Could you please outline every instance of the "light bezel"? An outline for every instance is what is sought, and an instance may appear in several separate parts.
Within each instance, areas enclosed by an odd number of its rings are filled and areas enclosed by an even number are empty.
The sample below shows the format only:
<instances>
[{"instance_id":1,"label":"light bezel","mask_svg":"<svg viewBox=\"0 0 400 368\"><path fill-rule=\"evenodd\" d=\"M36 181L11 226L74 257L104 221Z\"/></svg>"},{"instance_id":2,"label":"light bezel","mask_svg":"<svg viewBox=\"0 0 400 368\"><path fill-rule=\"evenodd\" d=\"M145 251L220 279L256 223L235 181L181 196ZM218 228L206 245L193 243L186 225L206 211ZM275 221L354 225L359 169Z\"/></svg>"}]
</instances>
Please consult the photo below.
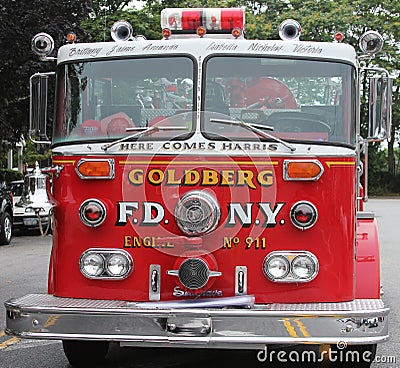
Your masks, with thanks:
<instances>
[{"instance_id":1,"label":"light bezel","mask_svg":"<svg viewBox=\"0 0 400 368\"><path fill-rule=\"evenodd\" d=\"M376 31L372 30L369 30L364 33L363 33L359 39L359 46L362 51L363 52L368 55L372 57L373 56L381 51L384 45L384 40L380 33ZM364 45L366 38L371 36L373 36L376 38L374 39L378 41L378 48L377 46L374 50L368 51L368 50Z\"/></svg>"},{"instance_id":2,"label":"light bezel","mask_svg":"<svg viewBox=\"0 0 400 368\"><path fill-rule=\"evenodd\" d=\"M103 202L95 198L91 198L84 200L81 204L79 208L79 216L83 224L87 226L92 228L97 227L104 223L105 220L107 216L107 212L106 207ZM84 214L85 208L87 206L92 202L96 203L99 206L102 211L102 215L99 219L95 221L91 221L87 219Z\"/></svg>"},{"instance_id":3,"label":"light bezel","mask_svg":"<svg viewBox=\"0 0 400 368\"><path fill-rule=\"evenodd\" d=\"M103 256L100 253L96 252L89 252L87 251L82 254L79 261L79 265L81 273L87 278L92 279L96 279L100 277L104 273L105 269L105 260ZM98 256L101 260L102 266L101 270L102 271L97 274L91 274L86 271L84 265L84 261L87 257L93 255Z\"/></svg>"},{"instance_id":4,"label":"light bezel","mask_svg":"<svg viewBox=\"0 0 400 368\"><path fill-rule=\"evenodd\" d=\"M122 279L126 277L125 275L129 274L132 265L132 261L129 257L129 253L123 254L125 253L119 252L110 252L110 254L105 260L105 270L110 277L115 278L122 278ZM116 274L112 272L111 272L110 268L109 263L112 258L118 256L125 258L126 262L126 266L124 272L120 274Z\"/></svg>"},{"instance_id":5,"label":"light bezel","mask_svg":"<svg viewBox=\"0 0 400 368\"><path fill-rule=\"evenodd\" d=\"M32 38L31 43L31 48L34 53L42 60L46 60L47 57L53 52L55 43L54 44L54 39L49 34L45 33L42 32L37 34ZM42 50L37 47L36 43L41 39L47 43L47 44L46 48Z\"/></svg>"},{"instance_id":6,"label":"light bezel","mask_svg":"<svg viewBox=\"0 0 400 368\"><path fill-rule=\"evenodd\" d=\"M89 279L94 280L121 280L125 279L133 272L134 268L134 262L132 257L127 251L120 249L94 248L90 248L83 252L79 260L78 264L81 271L82 275ZM82 266L84 258L92 254L96 254L103 258L103 272L96 276L90 275L85 272ZM109 258L117 254L125 257L128 261L128 269L124 274L120 275L111 275L107 268L107 263Z\"/></svg>"},{"instance_id":7,"label":"light bezel","mask_svg":"<svg viewBox=\"0 0 400 368\"><path fill-rule=\"evenodd\" d=\"M303 201L299 201L294 204L293 205L290 210L290 218L293 225L297 228L301 230L306 230L312 228L316 223L318 219L318 211L315 205L311 202L302 200ZM296 218L294 213L297 207L301 205L304 205L309 206L312 210L314 214L313 218L307 223L305 224L300 223Z\"/></svg>"},{"instance_id":8,"label":"light bezel","mask_svg":"<svg viewBox=\"0 0 400 368\"><path fill-rule=\"evenodd\" d=\"M313 257L312 253L311 255L305 254L300 254L296 256L291 260L291 271L292 275L297 279L295 280L305 280L309 281L313 279L316 275L316 267L318 267L318 262L314 261L316 260L311 257ZM312 274L310 276L306 277L299 277L299 275L295 273L294 268L294 263L300 258L307 258L311 260L314 266L314 270Z\"/></svg>"},{"instance_id":9,"label":"light bezel","mask_svg":"<svg viewBox=\"0 0 400 368\"><path fill-rule=\"evenodd\" d=\"M263 270L264 274L269 280L274 281L282 280L287 277L290 272L290 263L288 259L282 255L280 254L275 254L271 253L265 257L263 264ZM269 272L269 268L267 266L271 261L276 259L280 259L283 260L287 267L286 273L279 277L277 277L273 275Z\"/></svg>"},{"instance_id":10,"label":"light bezel","mask_svg":"<svg viewBox=\"0 0 400 368\"><path fill-rule=\"evenodd\" d=\"M317 277L319 270L319 263L318 259L312 252L308 251L293 251L283 250L281 251L274 251L268 254L264 259L262 266L263 272L265 276L269 281L279 283L304 283L309 282L313 280ZM285 277L276 278L272 277L269 277L267 271L266 273L265 267L269 260L278 257L285 258L289 265L289 271ZM300 278L295 274L293 272L293 262L301 256L309 258L314 264L314 273L307 278Z\"/></svg>"},{"instance_id":11,"label":"light bezel","mask_svg":"<svg viewBox=\"0 0 400 368\"><path fill-rule=\"evenodd\" d=\"M107 159L88 159L82 158L84 159L80 159L76 165L75 170L78 176L82 179L94 180L97 179L114 179L115 175L115 164L114 159L111 158ZM79 169L83 164L92 163L90 162L97 163L107 163L109 166L109 174L107 175L86 175L80 172Z\"/></svg>"},{"instance_id":12,"label":"light bezel","mask_svg":"<svg viewBox=\"0 0 400 368\"><path fill-rule=\"evenodd\" d=\"M209 233L213 231L217 226L220 220L220 207L218 202L215 197L211 194L205 191L194 190L186 193L180 198L175 208L174 216L177 224L180 230L185 234L189 236L195 236L204 235ZM205 202L210 209L210 211L214 216L210 215L205 230L200 231L192 230L182 224L183 220L179 217L182 207L188 202L196 199Z\"/></svg>"},{"instance_id":13,"label":"light bezel","mask_svg":"<svg viewBox=\"0 0 400 368\"><path fill-rule=\"evenodd\" d=\"M119 20L112 25L111 30L111 35L112 39L116 42L121 42L128 41L133 39L133 28L131 24L127 21L123 20ZM118 31L121 27L125 27L128 32L126 37L124 37L120 38L118 35Z\"/></svg>"},{"instance_id":14,"label":"light bezel","mask_svg":"<svg viewBox=\"0 0 400 368\"><path fill-rule=\"evenodd\" d=\"M301 30L302 32L301 26L299 22L293 19L287 19L283 21L282 21L279 27L279 34L280 38L284 41L299 41L301 34ZM295 32L293 36L289 36L285 33L289 27L294 28Z\"/></svg>"},{"instance_id":15,"label":"light bezel","mask_svg":"<svg viewBox=\"0 0 400 368\"><path fill-rule=\"evenodd\" d=\"M283 165L283 177L285 181L316 181L320 179L324 172L324 168L320 161L318 160L284 160ZM308 177L290 177L289 172L289 168L290 164L298 164L296 163L303 164L301 163L308 164L314 164L320 168L320 172L316 176Z\"/></svg>"}]
</instances>

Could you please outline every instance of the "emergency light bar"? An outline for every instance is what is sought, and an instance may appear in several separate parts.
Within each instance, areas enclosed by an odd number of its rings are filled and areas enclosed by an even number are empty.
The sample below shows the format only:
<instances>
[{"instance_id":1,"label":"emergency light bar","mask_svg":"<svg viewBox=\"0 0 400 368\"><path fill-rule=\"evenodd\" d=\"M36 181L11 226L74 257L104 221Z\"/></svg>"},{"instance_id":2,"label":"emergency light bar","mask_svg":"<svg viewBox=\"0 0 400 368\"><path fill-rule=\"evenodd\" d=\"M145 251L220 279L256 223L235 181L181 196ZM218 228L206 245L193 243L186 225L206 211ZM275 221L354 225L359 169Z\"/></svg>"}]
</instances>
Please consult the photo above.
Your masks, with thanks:
<instances>
[{"instance_id":1,"label":"emergency light bar","mask_svg":"<svg viewBox=\"0 0 400 368\"><path fill-rule=\"evenodd\" d=\"M201 36L207 33L233 33L235 38L243 34L245 22L245 17L244 10L240 8L208 8L204 9L200 8L167 8L162 10L161 15L161 28L170 30L173 33L194 33L196 32ZM198 31L200 27L206 31L203 33Z\"/></svg>"}]
</instances>

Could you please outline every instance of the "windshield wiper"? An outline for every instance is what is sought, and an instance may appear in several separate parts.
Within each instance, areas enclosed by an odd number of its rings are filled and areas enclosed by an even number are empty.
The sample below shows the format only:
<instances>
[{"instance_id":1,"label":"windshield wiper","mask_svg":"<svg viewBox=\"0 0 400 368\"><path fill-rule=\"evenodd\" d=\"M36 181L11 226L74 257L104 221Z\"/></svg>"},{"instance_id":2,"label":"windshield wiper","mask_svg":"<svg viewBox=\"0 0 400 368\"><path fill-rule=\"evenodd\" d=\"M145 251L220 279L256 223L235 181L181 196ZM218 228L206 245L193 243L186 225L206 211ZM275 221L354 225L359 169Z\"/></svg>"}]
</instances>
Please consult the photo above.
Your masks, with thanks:
<instances>
[{"instance_id":1,"label":"windshield wiper","mask_svg":"<svg viewBox=\"0 0 400 368\"><path fill-rule=\"evenodd\" d=\"M106 151L110 148L118 144L127 140L140 137L143 135L147 135L147 134L159 131L178 130L187 130L187 127L181 126L159 126L153 125L155 126L147 127L133 127L127 128L127 131L130 131L135 130L133 131L139 130L139 132L135 132L135 133L124 137L117 140L101 146L102 150Z\"/></svg>"},{"instance_id":2,"label":"windshield wiper","mask_svg":"<svg viewBox=\"0 0 400 368\"><path fill-rule=\"evenodd\" d=\"M263 130L267 130L272 131L275 129L271 126L266 126L258 124L252 124L237 120L233 120L212 118L211 117L210 122L220 123L223 124L241 126L251 131L259 134L265 137L276 141L280 143L287 148L293 152L297 149L294 146L268 133L263 131Z\"/></svg>"}]
</instances>

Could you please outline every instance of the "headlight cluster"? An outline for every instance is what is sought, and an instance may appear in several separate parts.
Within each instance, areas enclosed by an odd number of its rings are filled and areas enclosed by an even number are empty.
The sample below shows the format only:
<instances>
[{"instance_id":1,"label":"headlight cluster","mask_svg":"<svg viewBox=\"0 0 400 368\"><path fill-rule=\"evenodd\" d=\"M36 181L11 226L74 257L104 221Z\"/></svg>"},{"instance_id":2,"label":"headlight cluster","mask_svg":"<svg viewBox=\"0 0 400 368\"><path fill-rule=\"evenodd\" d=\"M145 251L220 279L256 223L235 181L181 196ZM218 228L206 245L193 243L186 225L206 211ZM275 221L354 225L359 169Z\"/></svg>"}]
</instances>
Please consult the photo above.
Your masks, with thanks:
<instances>
[{"instance_id":1,"label":"headlight cluster","mask_svg":"<svg viewBox=\"0 0 400 368\"><path fill-rule=\"evenodd\" d=\"M306 282L310 281L316 277L319 269L319 264L315 255L307 251L278 251L268 254L264 261L263 270L266 277L273 282Z\"/></svg>"},{"instance_id":2,"label":"headlight cluster","mask_svg":"<svg viewBox=\"0 0 400 368\"><path fill-rule=\"evenodd\" d=\"M133 260L129 253L123 250L105 249L89 249L82 254L79 261L80 270L85 277L92 279L124 279L133 271Z\"/></svg>"}]
</instances>

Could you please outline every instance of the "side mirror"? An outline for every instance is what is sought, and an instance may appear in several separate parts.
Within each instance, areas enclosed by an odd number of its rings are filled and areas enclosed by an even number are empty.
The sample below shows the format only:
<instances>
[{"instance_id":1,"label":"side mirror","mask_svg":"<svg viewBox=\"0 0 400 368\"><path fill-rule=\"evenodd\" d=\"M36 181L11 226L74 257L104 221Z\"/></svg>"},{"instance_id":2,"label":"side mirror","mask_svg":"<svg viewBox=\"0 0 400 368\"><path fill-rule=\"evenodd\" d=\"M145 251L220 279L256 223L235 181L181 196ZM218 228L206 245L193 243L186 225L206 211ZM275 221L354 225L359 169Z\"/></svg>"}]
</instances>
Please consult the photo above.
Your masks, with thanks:
<instances>
[{"instance_id":1,"label":"side mirror","mask_svg":"<svg viewBox=\"0 0 400 368\"><path fill-rule=\"evenodd\" d=\"M30 123L29 138L36 144L49 144L51 143L47 135L47 105L48 83L48 79L49 73L45 74L36 73L30 79Z\"/></svg>"},{"instance_id":2,"label":"side mirror","mask_svg":"<svg viewBox=\"0 0 400 368\"><path fill-rule=\"evenodd\" d=\"M392 91L393 79L388 77L386 76L373 76L369 78L370 89L369 94L369 112L368 141L382 141L390 137L391 133L392 113Z\"/></svg>"}]
</instances>

